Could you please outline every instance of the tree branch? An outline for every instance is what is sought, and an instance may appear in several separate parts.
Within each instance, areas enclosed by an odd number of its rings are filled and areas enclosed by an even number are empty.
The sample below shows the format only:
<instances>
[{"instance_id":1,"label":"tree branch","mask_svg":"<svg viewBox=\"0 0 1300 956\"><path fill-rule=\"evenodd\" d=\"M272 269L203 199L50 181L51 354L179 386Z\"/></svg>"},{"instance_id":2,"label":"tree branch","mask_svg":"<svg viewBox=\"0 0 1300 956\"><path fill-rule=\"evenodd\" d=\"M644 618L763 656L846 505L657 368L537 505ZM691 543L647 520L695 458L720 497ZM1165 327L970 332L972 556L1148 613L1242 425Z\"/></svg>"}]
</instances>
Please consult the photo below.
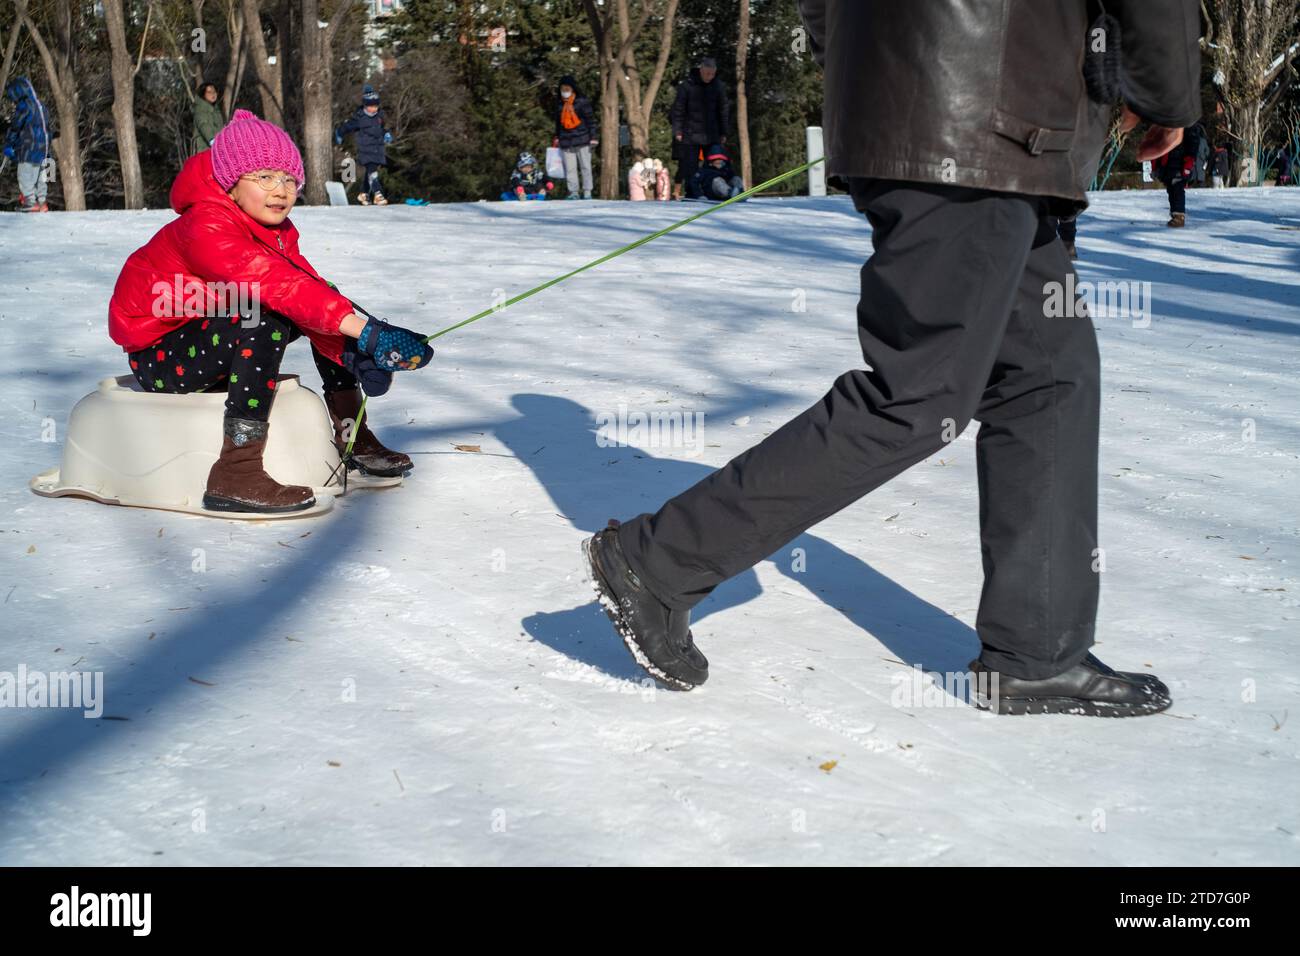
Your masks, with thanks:
<instances>
[{"instance_id":1,"label":"tree branch","mask_svg":"<svg viewBox=\"0 0 1300 956\"><path fill-rule=\"evenodd\" d=\"M154 3L149 0L146 21L141 38L139 51L136 63L133 72L133 76L138 74L142 65L145 46L152 17L154 10Z\"/></svg>"},{"instance_id":2,"label":"tree branch","mask_svg":"<svg viewBox=\"0 0 1300 956\"><path fill-rule=\"evenodd\" d=\"M665 12L661 32L659 56L645 97L646 102L653 104L656 99L665 74L671 50L671 41L672 27L680 0L669 0L668 6Z\"/></svg>"},{"instance_id":3,"label":"tree branch","mask_svg":"<svg viewBox=\"0 0 1300 956\"><path fill-rule=\"evenodd\" d=\"M24 7L21 13L21 21L32 37L46 70L48 80L56 100L62 99L63 90L52 54L39 30Z\"/></svg>"}]
</instances>

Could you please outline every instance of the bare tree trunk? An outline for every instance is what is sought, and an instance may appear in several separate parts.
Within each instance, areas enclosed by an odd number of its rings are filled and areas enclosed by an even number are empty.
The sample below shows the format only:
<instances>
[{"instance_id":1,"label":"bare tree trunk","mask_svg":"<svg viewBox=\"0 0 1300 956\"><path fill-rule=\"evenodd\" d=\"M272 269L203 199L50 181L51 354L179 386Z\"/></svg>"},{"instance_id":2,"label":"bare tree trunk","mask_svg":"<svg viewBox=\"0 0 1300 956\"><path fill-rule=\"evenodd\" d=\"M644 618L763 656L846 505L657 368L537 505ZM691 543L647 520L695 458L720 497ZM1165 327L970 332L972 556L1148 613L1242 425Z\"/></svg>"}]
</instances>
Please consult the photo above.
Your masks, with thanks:
<instances>
[{"instance_id":1,"label":"bare tree trunk","mask_svg":"<svg viewBox=\"0 0 1300 956\"><path fill-rule=\"evenodd\" d=\"M7 85L9 73L11 69L18 39L22 26L21 20L16 17L6 45L3 63L0 67L0 91Z\"/></svg>"},{"instance_id":2,"label":"bare tree trunk","mask_svg":"<svg viewBox=\"0 0 1300 956\"><path fill-rule=\"evenodd\" d=\"M736 91L737 117L741 164L741 174L746 188L753 185L752 157L748 123L748 107L746 83L748 50L750 35L750 0L739 0L739 21L737 46Z\"/></svg>"},{"instance_id":3,"label":"bare tree trunk","mask_svg":"<svg viewBox=\"0 0 1300 956\"><path fill-rule=\"evenodd\" d=\"M1233 186L1258 186L1263 182L1263 171L1260 167L1263 151L1261 115L1257 104L1244 104L1236 113L1234 118L1230 112L1230 122L1234 128L1232 132L1238 140L1240 153L1238 162L1230 178Z\"/></svg>"},{"instance_id":4,"label":"bare tree trunk","mask_svg":"<svg viewBox=\"0 0 1300 956\"><path fill-rule=\"evenodd\" d=\"M296 34L301 27L292 3L280 1L274 9L278 49L276 66L280 74L282 114L286 124L285 129L290 131L297 141L301 141L301 110L300 97L291 95L287 100L284 91L301 88L301 45Z\"/></svg>"},{"instance_id":5,"label":"bare tree trunk","mask_svg":"<svg viewBox=\"0 0 1300 956\"><path fill-rule=\"evenodd\" d=\"M192 77L190 83L192 98L200 83L211 81L205 73L203 58L198 58L187 61ZM192 15L192 28L203 27L203 8L205 0L190 0ZM223 117L228 118L229 113L223 113Z\"/></svg>"},{"instance_id":6,"label":"bare tree trunk","mask_svg":"<svg viewBox=\"0 0 1300 956\"><path fill-rule=\"evenodd\" d=\"M73 20L73 6L70 0L58 0L53 6L54 24L52 33L57 46L52 51L41 31L28 14L26 0L15 0L17 16L32 37L43 64L59 118L60 134L53 142L57 163L57 174L64 200L65 210L82 212L86 208L82 158L78 125L80 105L74 65L75 55Z\"/></svg>"},{"instance_id":7,"label":"bare tree trunk","mask_svg":"<svg viewBox=\"0 0 1300 956\"><path fill-rule=\"evenodd\" d=\"M1237 142L1238 161L1230 166L1229 180L1232 185L1257 185L1263 180L1260 165L1264 148L1263 138L1273 112L1294 77L1293 63L1300 58L1300 2L1296 0L1202 0L1202 11L1208 28L1202 44L1213 60L1215 85L1222 103L1228 135Z\"/></svg>"},{"instance_id":8,"label":"bare tree trunk","mask_svg":"<svg viewBox=\"0 0 1300 956\"><path fill-rule=\"evenodd\" d=\"M600 137L601 161L599 192L602 199L618 199L620 194L618 153L619 147L619 96L618 73L622 70L614 58L613 47L614 13L607 8L602 12L592 0L583 0L597 48L601 93L601 133Z\"/></svg>"},{"instance_id":9,"label":"bare tree trunk","mask_svg":"<svg viewBox=\"0 0 1300 956\"><path fill-rule=\"evenodd\" d=\"M348 0L336 0L330 19L321 26L322 0L302 0L302 31L303 141L305 148L306 183L305 196L309 203L322 204L328 202L325 184L331 174L332 150L332 43L347 9Z\"/></svg>"},{"instance_id":10,"label":"bare tree trunk","mask_svg":"<svg viewBox=\"0 0 1300 956\"><path fill-rule=\"evenodd\" d=\"M258 80L258 87L263 117L279 126L284 127L282 77L279 56L274 64L270 63L260 14L260 0L242 0L242 9L245 29L251 57Z\"/></svg>"},{"instance_id":11,"label":"bare tree trunk","mask_svg":"<svg viewBox=\"0 0 1300 956\"><path fill-rule=\"evenodd\" d=\"M619 45L614 72L625 106L629 129L629 137L634 159L640 160L649 154L649 131L654 104L663 79L671 49L673 24L679 0L660 0L652 5L651 0L641 0L641 11L636 23L631 22L629 0L615 0L614 9L619 31ZM661 11L662 18L656 63L649 84L643 90L640 71L636 61L635 46L651 15Z\"/></svg>"},{"instance_id":12,"label":"bare tree trunk","mask_svg":"<svg viewBox=\"0 0 1300 956\"><path fill-rule=\"evenodd\" d=\"M245 23L243 11L234 0L227 0L226 17L230 48L229 59L222 91L222 110L225 118L229 119L232 115L245 62L243 54L244 46Z\"/></svg>"},{"instance_id":13,"label":"bare tree trunk","mask_svg":"<svg viewBox=\"0 0 1300 956\"><path fill-rule=\"evenodd\" d=\"M123 7L123 0L102 0L111 51L111 73L114 93L112 111L124 193L124 209L141 209L144 205L144 190L137 142L134 112L134 71L130 52L127 48Z\"/></svg>"}]
</instances>

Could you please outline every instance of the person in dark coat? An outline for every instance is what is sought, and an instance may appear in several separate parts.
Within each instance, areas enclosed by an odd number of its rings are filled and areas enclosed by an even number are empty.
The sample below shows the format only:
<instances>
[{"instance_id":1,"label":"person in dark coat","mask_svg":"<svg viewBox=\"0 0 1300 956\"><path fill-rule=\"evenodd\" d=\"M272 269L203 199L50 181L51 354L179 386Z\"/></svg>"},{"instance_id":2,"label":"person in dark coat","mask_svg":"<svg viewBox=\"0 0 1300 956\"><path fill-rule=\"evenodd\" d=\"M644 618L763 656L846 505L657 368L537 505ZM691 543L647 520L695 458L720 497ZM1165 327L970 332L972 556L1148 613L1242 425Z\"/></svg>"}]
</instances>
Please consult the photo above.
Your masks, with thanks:
<instances>
[{"instance_id":1,"label":"person in dark coat","mask_svg":"<svg viewBox=\"0 0 1300 956\"><path fill-rule=\"evenodd\" d=\"M691 198L702 198L712 200L724 200L738 195L745 190L742 178L735 173L724 147L718 143L709 147L705 154L705 163L687 185L687 195Z\"/></svg>"},{"instance_id":2,"label":"person in dark coat","mask_svg":"<svg viewBox=\"0 0 1300 956\"><path fill-rule=\"evenodd\" d=\"M689 631L690 610L717 586L954 440L973 418L982 423L975 443L984 583L975 628L983 648L965 676L977 706L1008 714L1051 712L1114 716L1153 714L1170 706L1169 689L1152 675L1112 671L1092 655L1098 597L1097 544L1099 357L1092 321L1073 295L1074 273L1051 219L1087 207L1085 188L1098 164L1114 98L1122 91L1127 129L1142 119L1151 125L1137 153L1142 160L1166 153L1200 113L1197 0L1106 0L1123 36L1121 76L1086 83L1083 68L1093 15L1089 0L925 0L799 0L814 55L824 67L827 173L845 179L855 205L870 221L875 252L863 268L856 324L865 364L842 375L818 403L656 511L604 529L584 544L589 572L623 641L652 676L684 690L706 681L709 666Z\"/></svg>"},{"instance_id":3,"label":"person in dark coat","mask_svg":"<svg viewBox=\"0 0 1300 956\"><path fill-rule=\"evenodd\" d=\"M1170 217L1167 226L1175 228L1184 227L1186 222L1186 184L1195 178L1197 163L1205 137L1204 128L1199 122L1183 130L1182 141L1168 153L1152 161L1154 176L1165 186L1169 201Z\"/></svg>"},{"instance_id":4,"label":"person in dark coat","mask_svg":"<svg viewBox=\"0 0 1300 956\"><path fill-rule=\"evenodd\" d=\"M678 185L678 199L682 184L689 183L699 167L703 150L711 144L725 144L731 121L730 102L725 85L717 76L716 61L707 57L702 59L686 80L678 86L676 97L669 114L673 137L673 153L678 165L675 181Z\"/></svg>"},{"instance_id":5,"label":"person in dark coat","mask_svg":"<svg viewBox=\"0 0 1300 956\"><path fill-rule=\"evenodd\" d=\"M220 109L217 105L219 94L216 86L211 83L205 83L200 87L198 99L194 102L193 113L193 130L191 146L191 154L210 148L215 136L226 124Z\"/></svg>"},{"instance_id":6,"label":"person in dark coat","mask_svg":"<svg viewBox=\"0 0 1300 956\"><path fill-rule=\"evenodd\" d=\"M3 156L15 163L20 197L19 210L23 212L48 212L47 193L49 175L45 164L50 157L50 122L47 110L37 95L31 81L25 76L20 76L8 83L5 89L6 96L14 103L15 110L3 146Z\"/></svg>"},{"instance_id":7,"label":"person in dark coat","mask_svg":"<svg viewBox=\"0 0 1300 956\"><path fill-rule=\"evenodd\" d=\"M361 105L352 117L335 130L335 143L340 146L347 135L354 135L356 162L363 167L365 177L357 199L361 205L387 205L387 200L381 189L379 171L386 167L386 145L392 142L392 134L385 129L385 119L380 103L380 94L367 84L363 89Z\"/></svg>"},{"instance_id":8,"label":"person in dark coat","mask_svg":"<svg viewBox=\"0 0 1300 956\"><path fill-rule=\"evenodd\" d=\"M557 92L559 103L556 112L555 135L552 146L563 150L568 199L592 199L593 183L591 157L593 148L598 145L598 125L591 102L580 91L573 76L567 75L561 78Z\"/></svg>"}]
</instances>

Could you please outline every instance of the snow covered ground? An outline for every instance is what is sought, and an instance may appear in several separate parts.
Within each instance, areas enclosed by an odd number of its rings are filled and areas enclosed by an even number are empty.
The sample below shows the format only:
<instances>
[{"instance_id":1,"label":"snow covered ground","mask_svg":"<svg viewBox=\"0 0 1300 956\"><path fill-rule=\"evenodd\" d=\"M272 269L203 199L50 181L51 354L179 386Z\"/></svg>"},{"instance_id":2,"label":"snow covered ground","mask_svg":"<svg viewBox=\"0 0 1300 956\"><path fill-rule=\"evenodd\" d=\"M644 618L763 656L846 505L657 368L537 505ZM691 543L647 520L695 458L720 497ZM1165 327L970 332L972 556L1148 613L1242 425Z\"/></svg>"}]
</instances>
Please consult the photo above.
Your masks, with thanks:
<instances>
[{"instance_id":1,"label":"snow covered ground","mask_svg":"<svg viewBox=\"0 0 1300 956\"><path fill-rule=\"evenodd\" d=\"M1098 317L1103 362L1102 541L1106 554L1098 654L1113 666L1158 672L1177 698L1167 715L1138 720L988 717L939 694L936 706L895 707L910 666L959 671L978 651L972 626L980 587L973 432L720 589L696 616L695 637L713 665L709 684L687 695L648 687L592 599L578 567L578 542L608 519L652 509L819 398L834 376L861 361L853 325L859 266L871 247L869 229L845 199L760 201L727 210L443 339L431 371L404 374L372 411L381 438L416 455L417 470L401 489L350 495L321 519L246 524L33 496L28 478L56 464L70 407L126 361L106 336L106 305L122 260L172 216L166 212L0 216L0 437L0 671L103 671L106 720L67 710L0 709L0 864L616 864L1300 863L1300 578L1300 389L1300 189L1190 192L1188 230L1167 231L1164 193L1101 194L1080 223L1081 279L1152 282L1152 321ZM295 216L312 262L366 307L421 330L440 328L695 210L675 204L545 203L300 210ZM595 426L619 416L625 412L705 414L699 440L607 448ZM293 348L287 368L319 384L305 347Z\"/></svg>"}]
</instances>

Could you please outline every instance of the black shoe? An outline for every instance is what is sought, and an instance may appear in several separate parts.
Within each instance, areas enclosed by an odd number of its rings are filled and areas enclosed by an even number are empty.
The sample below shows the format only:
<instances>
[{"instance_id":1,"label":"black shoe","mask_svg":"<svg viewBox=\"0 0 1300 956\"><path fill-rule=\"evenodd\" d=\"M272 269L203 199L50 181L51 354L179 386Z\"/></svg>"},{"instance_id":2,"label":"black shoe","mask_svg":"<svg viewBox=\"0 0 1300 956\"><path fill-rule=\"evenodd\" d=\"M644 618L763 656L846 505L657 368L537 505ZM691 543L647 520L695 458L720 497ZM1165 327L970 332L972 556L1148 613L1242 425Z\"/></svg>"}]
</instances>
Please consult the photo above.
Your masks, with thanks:
<instances>
[{"instance_id":1,"label":"black shoe","mask_svg":"<svg viewBox=\"0 0 1300 956\"><path fill-rule=\"evenodd\" d=\"M980 692L976 698L976 706L1005 715L1045 714L1056 713L1106 717L1121 717L1150 715L1166 710L1172 703L1168 688L1155 675L1127 672L1115 672L1090 653L1083 661L1058 676L1039 680L1026 680L991 671L976 660L969 665L975 675L988 674L989 678L977 677L975 683Z\"/></svg>"},{"instance_id":2,"label":"black shoe","mask_svg":"<svg viewBox=\"0 0 1300 956\"><path fill-rule=\"evenodd\" d=\"M621 549L616 527L610 527L583 541L583 552L589 565L590 579L610 620L639 665L657 679L674 688L688 690L705 682L708 676L708 662L694 644L689 628L689 611L671 610L647 590L628 563Z\"/></svg>"}]
</instances>

